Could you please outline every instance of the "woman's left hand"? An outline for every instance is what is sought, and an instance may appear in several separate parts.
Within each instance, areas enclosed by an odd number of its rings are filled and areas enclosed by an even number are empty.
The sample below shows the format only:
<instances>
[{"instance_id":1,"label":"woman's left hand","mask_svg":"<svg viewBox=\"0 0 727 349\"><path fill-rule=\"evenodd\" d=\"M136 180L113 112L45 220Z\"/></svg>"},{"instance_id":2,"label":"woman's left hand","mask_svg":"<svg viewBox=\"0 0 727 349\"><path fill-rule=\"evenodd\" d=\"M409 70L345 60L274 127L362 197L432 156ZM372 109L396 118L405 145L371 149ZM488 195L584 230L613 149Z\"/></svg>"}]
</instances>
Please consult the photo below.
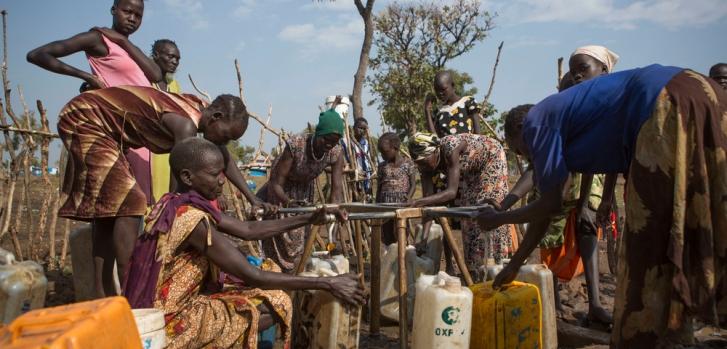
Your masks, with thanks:
<instances>
[{"instance_id":1,"label":"woman's left hand","mask_svg":"<svg viewBox=\"0 0 727 349\"><path fill-rule=\"evenodd\" d=\"M500 214L496 210L495 208L491 207L485 207L479 211L479 213L476 219L480 227L484 230L492 230L502 225L499 221Z\"/></svg>"},{"instance_id":2,"label":"woman's left hand","mask_svg":"<svg viewBox=\"0 0 727 349\"><path fill-rule=\"evenodd\" d=\"M272 215L277 214L279 207L275 205L258 200L252 203L251 213L257 217L259 211L262 211L262 216L264 217Z\"/></svg>"},{"instance_id":3,"label":"woman's left hand","mask_svg":"<svg viewBox=\"0 0 727 349\"><path fill-rule=\"evenodd\" d=\"M330 221L330 217L335 217L336 220L340 222L346 222L348 218L348 215L346 211L342 209L330 207L322 207L314 212L309 221L312 224L317 225L321 225L329 223L333 223Z\"/></svg>"},{"instance_id":4,"label":"woman's left hand","mask_svg":"<svg viewBox=\"0 0 727 349\"><path fill-rule=\"evenodd\" d=\"M91 29L99 32L102 34L111 41L119 45L121 45L128 41L128 37L125 36L112 29L104 27L95 27Z\"/></svg>"}]
</instances>

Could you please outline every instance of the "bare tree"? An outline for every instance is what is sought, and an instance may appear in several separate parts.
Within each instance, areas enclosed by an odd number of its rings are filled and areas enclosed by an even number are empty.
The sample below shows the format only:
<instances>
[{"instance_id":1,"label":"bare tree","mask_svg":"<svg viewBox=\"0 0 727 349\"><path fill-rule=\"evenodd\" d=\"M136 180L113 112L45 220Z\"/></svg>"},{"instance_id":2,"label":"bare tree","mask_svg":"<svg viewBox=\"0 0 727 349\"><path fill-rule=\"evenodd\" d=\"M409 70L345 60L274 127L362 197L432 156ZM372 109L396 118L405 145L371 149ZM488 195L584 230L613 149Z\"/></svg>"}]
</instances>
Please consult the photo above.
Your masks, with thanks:
<instances>
[{"instance_id":1,"label":"bare tree","mask_svg":"<svg viewBox=\"0 0 727 349\"><path fill-rule=\"evenodd\" d=\"M352 93L353 105L353 113L354 119L363 118L363 106L362 99L363 87L369 63L369 54L372 46L374 30L374 22L372 13L375 0L367 0L365 7L360 0L354 0L356 7L364 22L364 38L360 54L358 67L354 78L353 95Z\"/></svg>"}]
</instances>

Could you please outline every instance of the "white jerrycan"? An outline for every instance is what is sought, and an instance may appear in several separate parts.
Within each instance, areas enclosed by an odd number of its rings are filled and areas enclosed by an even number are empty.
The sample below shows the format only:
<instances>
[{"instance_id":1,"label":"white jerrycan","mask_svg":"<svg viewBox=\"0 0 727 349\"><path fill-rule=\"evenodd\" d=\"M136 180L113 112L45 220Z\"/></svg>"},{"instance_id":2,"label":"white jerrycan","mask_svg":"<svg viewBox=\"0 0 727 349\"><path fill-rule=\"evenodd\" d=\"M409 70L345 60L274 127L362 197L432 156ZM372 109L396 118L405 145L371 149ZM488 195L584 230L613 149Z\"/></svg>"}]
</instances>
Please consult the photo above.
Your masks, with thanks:
<instances>
[{"instance_id":1,"label":"white jerrycan","mask_svg":"<svg viewBox=\"0 0 727 349\"><path fill-rule=\"evenodd\" d=\"M47 287L47 281L42 266L33 261L16 262L13 254L5 250L0 248L0 322L7 324L20 315L30 310L43 308L45 300Z\"/></svg>"},{"instance_id":2,"label":"white jerrycan","mask_svg":"<svg viewBox=\"0 0 727 349\"><path fill-rule=\"evenodd\" d=\"M326 349L349 348L353 349L358 348L360 316L360 306L354 309L345 306L331 294L325 291L313 290L305 290L295 292L294 308L295 308L293 329L294 335L294 347L301 347ZM343 255L336 255L329 258L311 258L304 272L300 276L314 277L331 276L348 273L349 269L349 262Z\"/></svg>"},{"instance_id":3,"label":"white jerrycan","mask_svg":"<svg viewBox=\"0 0 727 349\"><path fill-rule=\"evenodd\" d=\"M473 294L467 287L462 287L460 279L441 272L435 278L424 274L420 279L425 279L421 282L417 282L418 293L415 305L412 336L412 348L423 349L465 349L469 348L471 329L472 308Z\"/></svg>"},{"instance_id":4,"label":"white jerrycan","mask_svg":"<svg viewBox=\"0 0 727 349\"><path fill-rule=\"evenodd\" d=\"M72 230L69 236L69 243L71 251L71 255L73 278L73 282L75 294L75 299L77 302L95 299L95 263L92 251L92 234L91 225L85 224ZM114 268L113 273L114 283L117 293L121 295L121 288L119 283L116 263L114 263Z\"/></svg>"},{"instance_id":5,"label":"white jerrycan","mask_svg":"<svg viewBox=\"0 0 727 349\"><path fill-rule=\"evenodd\" d=\"M437 224L432 224L429 234L426 238L426 252L422 255L417 257L416 248L410 245L406 247L406 263L408 291L407 296L407 306L409 323L411 321L414 308L413 304L416 294L416 280L423 274L435 274L439 269L443 246L442 241L443 232L441 227ZM398 287L398 244L394 243L386 247L381 264L381 280L380 285L381 305L380 309L382 316L398 322L399 318ZM419 226L417 236L424 240L421 236L421 226Z\"/></svg>"},{"instance_id":6,"label":"white jerrycan","mask_svg":"<svg viewBox=\"0 0 727 349\"><path fill-rule=\"evenodd\" d=\"M543 264L526 264L521 267L515 280L531 284L536 285L540 293L542 312L542 344L544 349L557 349L557 334L555 304L553 280L552 272ZM487 279L492 280L504 268L503 264L487 266Z\"/></svg>"}]
</instances>

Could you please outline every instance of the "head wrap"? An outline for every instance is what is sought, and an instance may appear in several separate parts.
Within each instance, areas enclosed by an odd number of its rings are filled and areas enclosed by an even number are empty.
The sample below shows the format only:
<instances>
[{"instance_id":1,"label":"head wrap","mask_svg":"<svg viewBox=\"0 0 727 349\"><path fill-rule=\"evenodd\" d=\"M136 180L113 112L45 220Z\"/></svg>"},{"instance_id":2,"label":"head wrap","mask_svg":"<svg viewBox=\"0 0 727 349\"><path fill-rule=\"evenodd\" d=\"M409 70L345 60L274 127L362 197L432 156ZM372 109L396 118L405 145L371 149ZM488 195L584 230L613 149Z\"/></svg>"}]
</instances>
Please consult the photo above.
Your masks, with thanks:
<instances>
[{"instance_id":1,"label":"head wrap","mask_svg":"<svg viewBox=\"0 0 727 349\"><path fill-rule=\"evenodd\" d=\"M605 65L608 73L610 73L618 61L620 57L615 53L604 46L594 45L589 45L577 48L571 55L572 57L578 54L584 54L590 56L599 61Z\"/></svg>"},{"instance_id":2,"label":"head wrap","mask_svg":"<svg viewBox=\"0 0 727 349\"><path fill-rule=\"evenodd\" d=\"M342 137L344 133L344 124L342 119L338 113L332 109L328 110L320 113L318 123L316 127L315 134L316 138L322 136L329 134L337 134Z\"/></svg>"},{"instance_id":3,"label":"head wrap","mask_svg":"<svg viewBox=\"0 0 727 349\"><path fill-rule=\"evenodd\" d=\"M429 133L417 132L410 139L408 147L410 153L413 160L417 161L428 157L434 153L439 147L440 143L438 137Z\"/></svg>"}]
</instances>

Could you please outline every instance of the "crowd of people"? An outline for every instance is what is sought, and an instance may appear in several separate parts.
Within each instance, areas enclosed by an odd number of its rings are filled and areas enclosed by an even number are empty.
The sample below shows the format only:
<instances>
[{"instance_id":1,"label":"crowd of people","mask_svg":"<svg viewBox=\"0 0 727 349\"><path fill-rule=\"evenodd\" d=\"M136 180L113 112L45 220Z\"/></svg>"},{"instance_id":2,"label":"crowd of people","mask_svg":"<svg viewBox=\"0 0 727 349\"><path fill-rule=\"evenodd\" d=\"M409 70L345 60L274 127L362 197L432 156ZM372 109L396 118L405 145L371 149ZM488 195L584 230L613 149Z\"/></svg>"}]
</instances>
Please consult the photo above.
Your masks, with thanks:
<instances>
[{"instance_id":1,"label":"crowd of people","mask_svg":"<svg viewBox=\"0 0 727 349\"><path fill-rule=\"evenodd\" d=\"M315 181L325 170L331 174L327 202L342 203L345 169L354 160L364 176L357 189L377 202L416 207L438 205L483 207L477 218L461 220L463 250L467 267L480 282L482 264L512 259L494 281L495 287L511 282L536 246L541 246L541 259L554 273L554 282L573 279L582 264L587 286L589 320L613 326L612 345L621 348L644 348L693 343L692 319L715 324L725 320L727 225L727 63L712 66L707 77L688 69L656 65L614 72L619 56L603 46L585 46L574 50L557 92L534 105L526 103L505 113L505 144L480 132L481 106L472 96L458 96L451 72L436 73L432 94L424 96L426 132L409 135L406 145L399 134L383 133L375 145L383 161L376 167L370 151L367 120L354 120L352 145L341 141L346 135L344 119L336 110L341 98L320 114L313 134L288 136L283 152L273 161L269 181L254 195L225 145L242 137L248 126L248 111L240 98L222 94L209 103L182 91L174 76L182 55L173 40L157 39L148 56L128 39L143 23L143 0L115 0L111 9L112 27L97 27L67 39L52 42L28 52L27 60L49 71L82 79L81 92L60 111L57 131L70 155L61 189L60 216L92 223L96 296L114 295L113 262L117 263L124 294L133 307L154 307L164 311L170 348L226 347L256 347L257 333L277 323L285 340L289 339L293 306L287 290L326 289L348 306L364 304L364 291L357 275L312 278L295 276L310 225L327 223L331 215L345 222L346 211L324 207L311 214L280 215L277 208L315 204ZM625 226L622 235L614 314L604 308L599 297L598 240L605 228L613 229L618 212L614 193L619 173L625 178ZM241 221L224 214L220 196L227 179L250 201L253 213L263 211L264 220ZM263 263L255 268L227 236L262 242ZM525 158L529 164L511 190L509 185L507 149ZM84 51L92 72L65 64L60 57ZM392 222L384 224L383 243L396 242ZM520 246L512 224L524 223L528 227ZM417 176L421 183L422 197L415 198ZM513 209L516 203L527 197L528 203Z\"/></svg>"}]
</instances>

